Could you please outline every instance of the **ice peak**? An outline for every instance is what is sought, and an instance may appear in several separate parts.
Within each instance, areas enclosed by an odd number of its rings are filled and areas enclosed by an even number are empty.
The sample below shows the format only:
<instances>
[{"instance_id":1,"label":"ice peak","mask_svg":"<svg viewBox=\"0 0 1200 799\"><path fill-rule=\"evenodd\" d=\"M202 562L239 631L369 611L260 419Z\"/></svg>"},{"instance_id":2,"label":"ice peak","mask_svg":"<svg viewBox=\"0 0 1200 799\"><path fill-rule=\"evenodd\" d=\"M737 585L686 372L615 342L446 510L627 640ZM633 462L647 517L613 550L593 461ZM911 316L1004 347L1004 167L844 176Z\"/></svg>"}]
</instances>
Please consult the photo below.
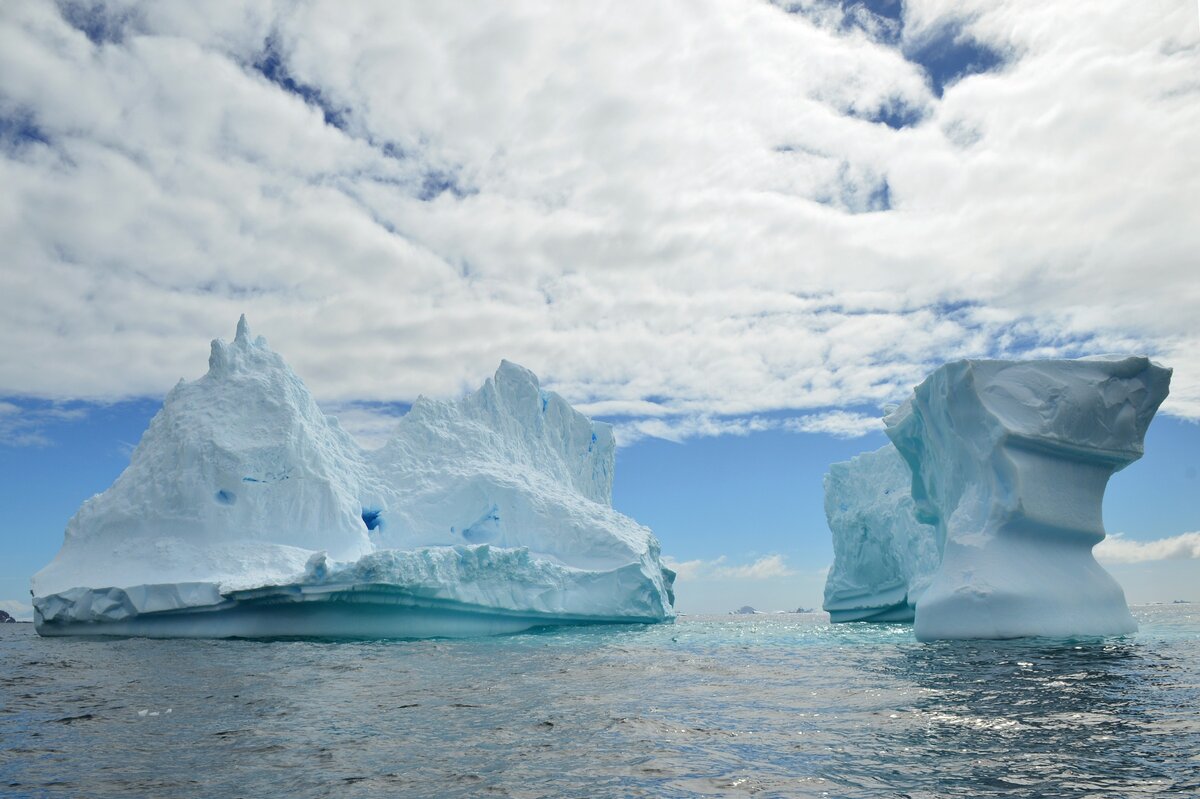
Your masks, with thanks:
<instances>
[{"instance_id":1,"label":"ice peak","mask_svg":"<svg viewBox=\"0 0 1200 799\"><path fill-rule=\"evenodd\" d=\"M263 336L252 337L249 325L243 313L238 321L233 341L228 343L220 339L212 339L209 363L209 373L216 375L228 374L248 368L258 370L264 368L286 368L282 358L270 350L266 340Z\"/></svg>"},{"instance_id":2,"label":"ice peak","mask_svg":"<svg viewBox=\"0 0 1200 799\"><path fill-rule=\"evenodd\" d=\"M249 344L250 338L250 332L247 320L244 313L240 315L237 325L234 342L245 345Z\"/></svg>"},{"instance_id":3,"label":"ice peak","mask_svg":"<svg viewBox=\"0 0 1200 799\"><path fill-rule=\"evenodd\" d=\"M537 376L530 370L520 365L503 358L494 376L496 383L524 383L540 388L540 382Z\"/></svg>"}]
</instances>

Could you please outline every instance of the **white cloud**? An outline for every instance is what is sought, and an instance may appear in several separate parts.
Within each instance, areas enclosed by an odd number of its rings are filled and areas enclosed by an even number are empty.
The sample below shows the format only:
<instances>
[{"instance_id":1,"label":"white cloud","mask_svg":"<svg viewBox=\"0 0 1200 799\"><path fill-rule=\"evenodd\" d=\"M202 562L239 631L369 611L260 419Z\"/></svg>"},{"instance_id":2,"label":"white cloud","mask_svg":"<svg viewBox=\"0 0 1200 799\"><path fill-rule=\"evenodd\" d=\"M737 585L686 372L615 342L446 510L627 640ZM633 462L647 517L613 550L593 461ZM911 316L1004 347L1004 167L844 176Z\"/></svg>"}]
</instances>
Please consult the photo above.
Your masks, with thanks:
<instances>
[{"instance_id":1,"label":"white cloud","mask_svg":"<svg viewBox=\"0 0 1200 799\"><path fill-rule=\"evenodd\" d=\"M1092 550L1098 560L1108 563L1138 563L1152 561L1186 559L1200 559L1200 532L1188 532L1174 536L1155 540L1143 541L1127 539L1121 533L1110 534Z\"/></svg>"},{"instance_id":2,"label":"white cloud","mask_svg":"<svg viewBox=\"0 0 1200 799\"><path fill-rule=\"evenodd\" d=\"M697 559L679 561L665 557L666 564L678 573L675 584L676 608L683 613L725 613L748 604L763 611L793 610L800 606L817 607L820 603L828 567L815 570L808 567L794 567L782 554L770 554L733 563L725 555L711 560Z\"/></svg>"},{"instance_id":3,"label":"white cloud","mask_svg":"<svg viewBox=\"0 0 1200 799\"><path fill-rule=\"evenodd\" d=\"M834 409L795 417L779 418L756 415L739 417L715 417L708 415L670 416L649 416L631 419L619 419L614 424L616 439L619 446L626 447L645 438L656 438L679 442L692 438L731 435L743 436L767 430L781 430L797 433L822 433L841 438L857 438L883 429L881 416Z\"/></svg>"},{"instance_id":4,"label":"white cloud","mask_svg":"<svg viewBox=\"0 0 1200 799\"><path fill-rule=\"evenodd\" d=\"M703 580L763 580L796 575L795 571L788 566L783 556L778 553L761 557L751 563L737 564L729 564L726 556L721 556L713 560L696 559L680 562L668 557L664 559L668 567L675 571L679 582Z\"/></svg>"},{"instance_id":5,"label":"white cloud","mask_svg":"<svg viewBox=\"0 0 1200 799\"><path fill-rule=\"evenodd\" d=\"M33 611L32 607L28 602L24 602L20 600L0 600L0 611L6 612L18 621L32 621L33 617Z\"/></svg>"},{"instance_id":6,"label":"white cloud","mask_svg":"<svg viewBox=\"0 0 1200 799\"><path fill-rule=\"evenodd\" d=\"M342 428L352 435L361 445L369 449L375 449L385 444L394 434L396 425L407 410L388 406L382 406L355 404L328 404L322 408L325 413L336 418Z\"/></svg>"},{"instance_id":7,"label":"white cloud","mask_svg":"<svg viewBox=\"0 0 1200 799\"><path fill-rule=\"evenodd\" d=\"M657 438L677 442L681 442L691 438L730 435L744 436L750 433L771 429L778 426L775 422L761 417L717 418L705 415L693 416L623 420L614 423L614 432L618 446L625 447L645 438Z\"/></svg>"},{"instance_id":8,"label":"white cloud","mask_svg":"<svg viewBox=\"0 0 1200 799\"><path fill-rule=\"evenodd\" d=\"M884 427L880 416L837 410L808 415L784 421L784 428L797 432L816 433L825 433L841 438L856 438L871 432L881 431Z\"/></svg>"},{"instance_id":9,"label":"white cloud","mask_svg":"<svg viewBox=\"0 0 1200 799\"><path fill-rule=\"evenodd\" d=\"M706 573L712 562L699 559L684 561L678 561L668 556L663 559L666 566L676 572L676 583L696 580ZM721 556L716 562L722 562L725 556Z\"/></svg>"},{"instance_id":10,"label":"white cloud","mask_svg":"<svg viewBox=\"0 0 1200 799\"><path fill-rule=\"evenodd\" d=\"M792 576L795 572L786 565L783 556L777 554L763 557L747 565L723 567L713 571L716 578L748 579L758 580Z\"/></svg>"},{"instance_id":11,"label":"white cloud","mask_svg":"<svg viewBox=\"0 0 1200 799\"><path fill-rule=\"evenodd\" d=\"M876 423L849 410L897 400L935 364L961 356L1145 351L1178 368L1166 412L1200 419L1200 338L1195 327L1200 201L1200 43L1195 6L1164 0L1102 6L1028 0L906 3L903 29L872 17L849 29L827 4L801 3L807 13L790 15L765 3L650 3L615 14L602 7L529 2L468 9L429 3L223 4L215 8L119 1L93 42L47 1L0 5L0 235L6 258L0 284L0 394L60 399L160 396L179 378L202 372L206 337L229 334L240 311L271 339L328 407L452 395L481 382L504 356L530 367L573 402L631 417L622 434L677 437L751 432L800 413L786 428L851 435ZM1003 69L959 80L937 98L921 69L897 49L951 25L1009 58ZM871 120L897 107L923 120L900 130ZM886 186L891 209L871 212Z\"/></svg>"},{"instance_id":12,"label":"white cloud","mask_svg":"<svg viewBox=\"0 0 1200 799\"><path fill-rule=\"evenodd\" d=\"M71 408L52 405L41 405L26 407L16 403L0 400L0 445L9 446L45 446L52 443L45 430L48 425L82 419L86 414L86 410L78 407Z\"/></svg>"}]
</instances>

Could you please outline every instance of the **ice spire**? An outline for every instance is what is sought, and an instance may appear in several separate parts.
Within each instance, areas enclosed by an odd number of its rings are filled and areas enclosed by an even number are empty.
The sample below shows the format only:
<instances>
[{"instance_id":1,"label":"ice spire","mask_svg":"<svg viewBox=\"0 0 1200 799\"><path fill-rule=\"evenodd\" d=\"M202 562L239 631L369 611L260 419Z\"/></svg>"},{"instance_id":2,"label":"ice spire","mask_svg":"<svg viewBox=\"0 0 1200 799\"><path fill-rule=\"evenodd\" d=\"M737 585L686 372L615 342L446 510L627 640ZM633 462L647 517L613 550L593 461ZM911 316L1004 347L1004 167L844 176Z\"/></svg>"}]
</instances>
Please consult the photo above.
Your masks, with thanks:
<instances>
[{"instance_id":1,"label":"ice spire","mask_svg":"<svg viewBox=\"0 0 1200 799\"><path fill-rule=\"evenodd\" d=\"M245 313L240 315L237 325L235 336L235 343L248 344L250 340L250 332Z\"/></svg>"}]
</instances>

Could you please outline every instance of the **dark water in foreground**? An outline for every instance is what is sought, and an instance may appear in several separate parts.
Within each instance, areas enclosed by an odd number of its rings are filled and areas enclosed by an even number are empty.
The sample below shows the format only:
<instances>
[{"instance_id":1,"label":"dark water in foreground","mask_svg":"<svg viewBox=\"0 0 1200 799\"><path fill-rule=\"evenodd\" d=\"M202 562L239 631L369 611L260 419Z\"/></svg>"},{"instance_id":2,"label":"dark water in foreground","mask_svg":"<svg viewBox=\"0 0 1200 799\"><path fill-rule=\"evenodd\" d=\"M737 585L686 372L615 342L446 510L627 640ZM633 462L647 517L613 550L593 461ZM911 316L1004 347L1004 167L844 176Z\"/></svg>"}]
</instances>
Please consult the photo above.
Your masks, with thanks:
<instances>
[{"instance_id":1,"label":"dark water in foreground","mask_svg":"<svg viewBox=\"0 0 1200 799\"><path fill-rule=\"evenodd\" d=\"M0 625L0 797L506 797L709 796L1108 797L1200 795L1200 606L1137 607L1141 633L1126 639L916 644L908 627L828 626L819 615L684 618L673 626L591 628L479 640L364 643L38 639L29 625Z\"/></svg>"}]
</instances>

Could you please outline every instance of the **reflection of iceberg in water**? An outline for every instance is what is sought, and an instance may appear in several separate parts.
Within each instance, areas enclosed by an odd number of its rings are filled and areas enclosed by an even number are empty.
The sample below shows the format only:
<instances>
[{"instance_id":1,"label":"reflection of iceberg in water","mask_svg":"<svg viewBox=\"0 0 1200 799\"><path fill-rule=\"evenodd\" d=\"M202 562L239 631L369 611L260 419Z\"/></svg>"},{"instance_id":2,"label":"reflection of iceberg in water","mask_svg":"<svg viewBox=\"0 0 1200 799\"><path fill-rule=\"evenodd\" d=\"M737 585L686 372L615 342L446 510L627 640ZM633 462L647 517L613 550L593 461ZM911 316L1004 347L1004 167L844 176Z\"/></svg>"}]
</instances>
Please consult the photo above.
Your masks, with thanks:
<instances>
[{"instance_id":1,"label":"reflection of iceberg in water","mask_svg":"<svg viewBox=\"0 0 1200 799\"><path fill-rule=\"evenodd\" d=\"M109 490L86 501L69 524L61 552L33 580L35 615L40 633L181 636L277 636L408 637L480 635L554 624L663 621L673 617L672 573L660 563L658 542L648 530L610 507L615 444L609 425L589 421L556 394L543 390L532 373L506 361L479 390L454 403L418 399L383 449L366 452L319 409L301 381L262 338L252 338L243 318L232 343L213 341L208 374L173 388L135 451L128 467Z\"/></svg>"}]
</instances>

